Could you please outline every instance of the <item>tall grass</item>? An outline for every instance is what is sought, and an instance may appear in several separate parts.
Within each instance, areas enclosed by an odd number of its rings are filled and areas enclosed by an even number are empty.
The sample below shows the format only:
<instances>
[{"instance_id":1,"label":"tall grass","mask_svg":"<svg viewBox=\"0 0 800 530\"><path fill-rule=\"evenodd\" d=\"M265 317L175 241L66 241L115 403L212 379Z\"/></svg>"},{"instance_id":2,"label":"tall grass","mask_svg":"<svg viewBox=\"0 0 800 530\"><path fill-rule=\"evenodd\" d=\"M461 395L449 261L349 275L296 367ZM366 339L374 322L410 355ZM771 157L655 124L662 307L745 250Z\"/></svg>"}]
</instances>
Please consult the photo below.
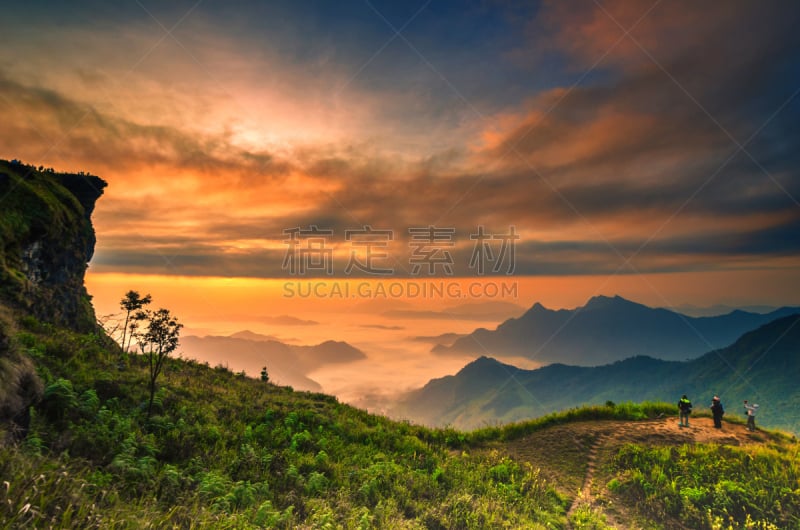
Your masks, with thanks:
<instances>
[{"instance_id":1,"label":"tall grass","mask_svg":"<svg viewBox=\"0 0 800 530\"><path fill-rule=\"evenodd\" d=\"M184 527L211 528L294 527L395 528L408 527L483 528L488 525L531 528L561 525L565 502L535 470L522 467L497 454L452 454L442 433L406 423L398 423L339 403L330 396L298 392L195 363L172 359L166 364L164 380L154 402L153 416L147 418L147 366L142 358L109 349L103 338L54 329L29 321L18 338L19 347L34 359L45 384L44 399L33 412L31 431L23 447L2 449L2 480L5 487L1 513L7 527L103 528Z\"/></svg>"},{"instance_id":2,"label":"tall grass","mask_svg":"<svg viewBox=\"0 0 800 530\"><path fill-rule=\"evenodd\" d=\"M662 403L612 404L568 410L526 422L468 432L451 429L432 429L375 416L343 404L329 396L295 391L193 362L169 359L164 368L164 379L154 401L153 415L147 418L147 367L143 358L114 349L102 335L81 335L26 319L16 338L16 347L32 359L45 386L43 401L33 410L30 434L22 446L0 448L0 528L261 528L564 528L567 502L536 470L492 451L471 449L518 438L561 423L591 420L644 420L674 413L675 405ZM705 492L678 488L671 498L663 485L682 481L679 470L658 462L666 478L652 491L640 480L654 464L643 457L620 456L616 469L618 494L641 500L650 513L662 513L689 498L699 516L686 521L713 521L715 517L743 517L770 524L796 524L791 511L800 512L789 480L787 460L799 455L780 452L791 445L778 439L766 460L759 454L720 453L721 458L758 469L762 480L746 476L766 492L738 513L733 502L723 512ZM574 512L575 523L602 528L601 514ZM735 502L734 479L727 475L713 478ZM661 453L652 453L651 459L667 458Z\"/></svg>"},{"instance_id":3,"label":"tall grass","mask_svg":"<svg viewBox=\"0 0 800 530\"><path fill-rule=\"evenodd\" d=\"M658 448L628 445L620 449L614 460L612 469L616 476L609 484L610 489L641 508L644 512L655 518L671 517L681 521L686 526L697 529L736 528L800 528L800 448L797 444L769 446L752 445L740 447L701 444Z\"/></svg>"}]
</instances>

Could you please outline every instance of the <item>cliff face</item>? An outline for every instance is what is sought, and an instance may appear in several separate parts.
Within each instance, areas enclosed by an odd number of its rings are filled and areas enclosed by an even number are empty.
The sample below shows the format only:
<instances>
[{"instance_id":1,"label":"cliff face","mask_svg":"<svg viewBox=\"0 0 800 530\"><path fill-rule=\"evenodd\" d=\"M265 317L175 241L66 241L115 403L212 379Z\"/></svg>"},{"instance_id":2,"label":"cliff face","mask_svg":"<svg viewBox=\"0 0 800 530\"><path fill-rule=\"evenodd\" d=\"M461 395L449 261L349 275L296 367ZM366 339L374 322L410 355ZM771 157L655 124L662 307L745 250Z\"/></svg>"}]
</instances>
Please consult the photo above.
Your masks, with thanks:
<instances>
[{"instance_id":1,"label":"cliff face","mask_svg":"<svg viewBox=\"0 0 800 530\"><path fill-rule=\"evenodd\" d=\"M80 331L90 331L96 327L95 315L83 283L85 271L94 251L95 236L90 217L96 201L102 194L106 184L102 179L91 175L57 173L47 170L43 171L15 162L0 161L0 301L29 313L41 320Z\"/></svg>"},{"instance_id":2,"label":"cliff face","mask_svg":"<svg viewBox=\"0 0 800 530\"><path fill-rule=\"evenodd\" d=\"M24 438L30 421L30 406L41 398L43 385L31 361L13 341L15 313L33 315L41 321L83 332L95 330L96 325L95 315L83 283L86 267L94 252L95 237L90 218L96 200L101 196L106 183L97 177L80 174L61 174L50 171L40 171L30 166L0 160L0 382L0 444Z\"/></svg>"}]
</instances>

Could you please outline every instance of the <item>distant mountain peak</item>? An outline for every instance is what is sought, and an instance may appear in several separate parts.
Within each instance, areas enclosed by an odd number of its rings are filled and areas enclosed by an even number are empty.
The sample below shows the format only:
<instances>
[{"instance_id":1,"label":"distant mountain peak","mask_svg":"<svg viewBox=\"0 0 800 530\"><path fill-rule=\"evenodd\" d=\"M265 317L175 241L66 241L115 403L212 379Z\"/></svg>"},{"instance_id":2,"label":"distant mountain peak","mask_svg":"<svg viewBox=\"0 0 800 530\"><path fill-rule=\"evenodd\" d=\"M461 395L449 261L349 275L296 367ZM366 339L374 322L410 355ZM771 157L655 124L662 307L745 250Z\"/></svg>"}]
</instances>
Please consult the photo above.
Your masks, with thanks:
<instances>
[{"instance_id":1,"label":"distant mountain peak","mask_svg":"<svg viewBox=\"0 0 800 530\"><path fill-rule=\"evenodd\" d=\"M589 299L588 303L590 303L594 301L605 301L619 299L623 299L618 295L611 296L603 295L596 295Z\"/></svg>"},{"instance_id":2,"label":"distant mountain peak","mask_svg":"<svg viewBox=\"0 0 800 530\"><path fill-rule=\"evenodd\" d=\"M612 297L602 295L598 295L589 299L583 308L602 308L626 305L640 305L623 298L617 294Z\"/></svg>"},{"instance_id":3,"label":"distant mountain peak","mask_svg":"<svg viewBox=\"0 0 800 530\"><path fill-rule=\"evenodd\" d=\"M329 353L333 352L342 353L351 353L363 358L364 354L359 349L344 341L330 340L324 340L326 341L311 347L317 349L324 350Z\"/></svg>"},{"instance_id":4,"label":"distant mountain peak","mask_svg":"<svg viewBox=\"0 0 800 530\"><path fill-rule=\"evenodd\" d=\"M491 357L485 356L487 355L482 355L471 362L467 365L478 365L497 364L501 364L497 360Z\"/></svg>"},{"instance_id":5,"label":"distant mountain peak","mask_svg":"<svg viewBox=\"0 0 800 530\"><path fill-rule=\"evenodd\" d=\"M511 356L534 358L539 362L576 364L586 366L595 366L638 355L644 355L663 360L683 360L700 356L712 348L727 347L743 334L781 316L798 312L798 308L782 308L766 315L739 311L715 317L689 317L664 308L653 308L618 296L597 295L588 300L584 306L573 309L551 310L536 302L522 317L509 319L497 326L494 331L478 328L471 334L456 340L449 346L437 346L433 351L438 354L457 353L487 354L501 360Z\"/></svg>"},{"instance_id":6,"label":"distant mountain peak","mask_svg":"<svg viewBox=\"0 0 800 530\"><path fill-rule=\"evenodd\" d=\"M510 374L519 371L520 369L514 366L502 362L492 357L483 355L477 358L466 365L458 372L462 374L471 373L478 375L485 375L491 372L497 371Z\"/></svg>"},{"instance_id":7,"label":"distant mountain peak","mask_svg":"<svg viewBox=\"0 0 800 530\"><path fill-rule=\"evenodd\" d=\"M250 330L244 330L232 334L228 337L236 339L254 341L258 342L269 341L279 341L279 339L272 335L267 335L254 332Z\"/></svg>"},{"instance_id":8,"label":"distant mountain peak","mask_svg":"<svg viewBox=\"0 0 800 530\"><path fill-rule=\"evenodd\" d=\"M533 306L524 313L520 318L522 319L529 318L548 313L551 311L540 303L536 302ZM501 326L505 324L502 322Z\"/></svg>"}]
</instances>

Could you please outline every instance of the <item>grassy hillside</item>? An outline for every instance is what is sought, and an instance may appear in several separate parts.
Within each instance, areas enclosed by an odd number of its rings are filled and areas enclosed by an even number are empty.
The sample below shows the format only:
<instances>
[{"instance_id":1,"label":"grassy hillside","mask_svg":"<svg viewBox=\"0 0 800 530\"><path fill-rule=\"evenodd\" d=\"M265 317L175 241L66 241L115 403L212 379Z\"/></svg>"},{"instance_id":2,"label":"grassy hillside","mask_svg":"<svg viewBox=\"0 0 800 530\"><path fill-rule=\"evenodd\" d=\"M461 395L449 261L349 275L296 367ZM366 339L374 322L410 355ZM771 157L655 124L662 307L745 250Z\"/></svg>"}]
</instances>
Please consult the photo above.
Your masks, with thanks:
<instances>
[{"instance_id":1,"label":"grassy hillside","mask_svg":"<svg viewBox=\"0 0 800 530\"><path fill-rule=\"evenodd\" d=\"M0 449L0 477L8 483L0 492L0 527L57 527L136 528L165 526L231 528L263 527L364 528L478 528L497 525L516 527L562 527L567 502L532 469L511 462L499 454L451 450L460 441L452 431L432 430L392 421L340 404L330 396L298 392L192 362L170 359L157 398L157 413L146 419L146 365L141 357L124 354L102 334L78 334L25 317L16 328L10 348L31 357L44 383L43 399L34 408L30 431L20 446Z\"/></svg>"},{"instance_id":2,"label":"grassy hillside","mask_svg":"<svg viewBox=\"0 0 800 530\"><path fill-rule=\"evenodd\" d=\"M0 528L44 527L135 528L153 527L210 528L571 528L636 528L676 528L683 523L695 528L743 527L748 518L784 529L800 523L798 445L782 436L765 434L751 447L732 447L732 440L699 444L689 438L632 438L627 445L608 446L604 466L605 499L637 509L614 512L576 496L576 488L586 480L589 451L609 420L648 427L648 420L673 410L670 404L654 404L590 407L550 415L535 421L469 432L427 428L391 421L339 403L331 396L292 391L222 369L171 358L157 396L156 414L146 419L146 365L141 357L123 353L103 334L80 334L25 318L3 324L11 336L5 352L30 358L44 383L43 398L34 408L30 431L22 443L0 447ZM557 430L582 426L581 434L563 435ZM720 502L719 491L726 491L728 501Z\"/></svg>"}]
</instances>

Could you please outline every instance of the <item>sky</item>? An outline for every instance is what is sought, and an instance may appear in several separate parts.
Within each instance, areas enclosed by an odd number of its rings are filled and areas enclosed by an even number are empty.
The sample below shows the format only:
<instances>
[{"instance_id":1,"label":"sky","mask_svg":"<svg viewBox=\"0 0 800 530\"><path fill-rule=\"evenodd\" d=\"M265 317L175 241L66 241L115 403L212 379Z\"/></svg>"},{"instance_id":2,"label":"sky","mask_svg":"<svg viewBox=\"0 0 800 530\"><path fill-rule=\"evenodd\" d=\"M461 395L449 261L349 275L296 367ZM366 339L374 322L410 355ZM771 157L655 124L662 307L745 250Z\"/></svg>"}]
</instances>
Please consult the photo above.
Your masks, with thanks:
<instances>
[{"instance_id":1,"label":"sky","mask_svg":"<svg viewBox=\"0 0 800 530\"><path fill-rule=\"evenodd\" d=\"M122 293L133 287L174 307L194 331L235 332L233 314L304 315L317 310L341 314L376 297L374 290L336 297L330 289L361 280L372 285L402 285L385 302L440 308L458 303L503 299L527 308L538 300L550 307L576 307L596 294L618 294L655 306L741 304L796 305L800 299L800 32L800 6L780 1L513 1L193 1L2 2L0 28L0 157L67 171L88 171L110 183L93 216L99 242L86 279L100 314L114 311ZM455 296L412 297L408 284L428 289L432 281L459 287ZM324 337L311 332L299 340L313 342ZM440 332L469 327L457 321ZM312 296L300 296L301 289L319 287ZM464 295L473 282L484 287Z\"/></svg>"}]
</instances>

